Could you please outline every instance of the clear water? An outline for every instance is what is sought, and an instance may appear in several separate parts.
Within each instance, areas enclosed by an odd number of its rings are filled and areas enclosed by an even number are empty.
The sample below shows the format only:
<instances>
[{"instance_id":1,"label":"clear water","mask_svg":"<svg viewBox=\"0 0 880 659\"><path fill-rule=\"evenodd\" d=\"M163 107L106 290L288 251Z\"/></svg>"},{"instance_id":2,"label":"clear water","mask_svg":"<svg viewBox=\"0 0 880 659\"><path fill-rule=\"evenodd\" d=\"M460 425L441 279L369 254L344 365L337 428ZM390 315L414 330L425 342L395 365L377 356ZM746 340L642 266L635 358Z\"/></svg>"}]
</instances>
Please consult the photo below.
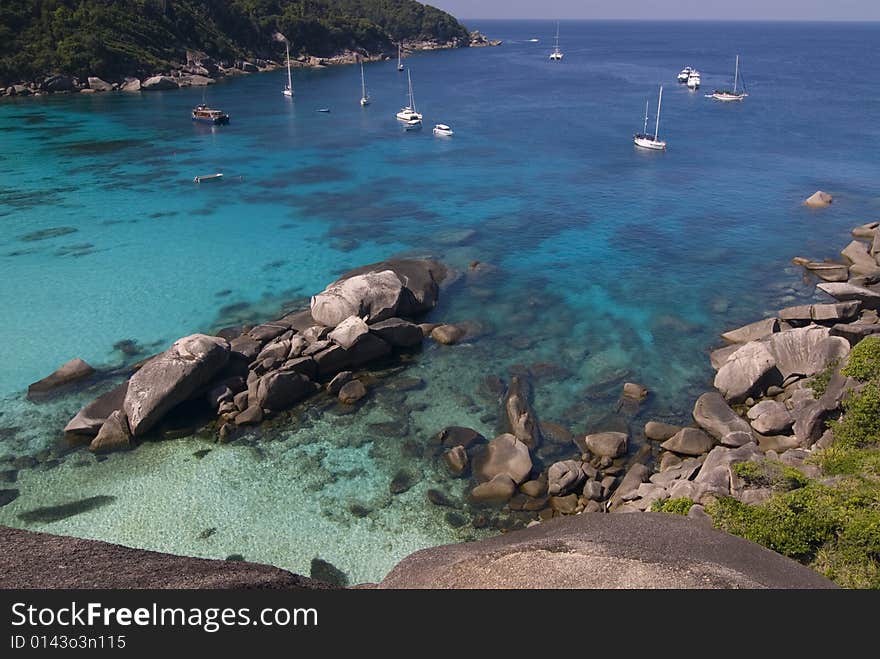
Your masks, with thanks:
<instances>
[{"instance_id":1,"label":"clear water","mask_svg":"<svg viewBox=\"0 0 880 659\"><path fill-rule=\"evenodd\" d=\"M4 312L0 330L0 456L38 455L40 464L18 472L19 498L0 509L0 523L217 558L235 553L307 573L312 557L330 559L355 581L378 580L398 559L416 548L481 535L469 524L457 529L424 495L430 486L460 498L466 484L448 479L431 453L413 451L446 424L462 424L493 433L497 406L482 381L519 365L541 365L535 386L538 415L583 433L613 424L620 377L646 384L654 394L632 426L648 417L686 420L693 398L711 381L707 353L719 332L815 294L789 263L791 256L833 257L855 224L880 218L877 106L880 24L562 23L563 63L548 62L555 23L484 21L472 26L506 42L498 48L422 53L408 58L424 131L405 134L393 117L405 100L406 82L393 61L365 66L372 105L360 108L360 73L354 66L294 72L295 101L283 98L284 71L241 77L202 90L5 100L0 106L0 288ZM26 386L76 355L107 369L137 358L113 347L121 340L134 341L144 356L182 335L269 317L298 303L350 267L401 254L433 254L467 274L445 294L433 320L480 322L484 334L453 349L429 345L403 374L423 378L425 389L401 393L377 383L373 400L352 415L310 412L234 444L216 446L203 436L152 443L100 462L81 451L57 456L60 429L79 406L112 381L38 405L24 400ZM660 133L670 144L665 154L636 151L630 137L641 130L646 99L653 118L658 84L665 84ZM109 503L57 521L27 522L18 516L29 510L95 496L116 497ZM702 96L717 86L730 86L737 52L751 96L743 104L718 104ZM190 124L189 109L203 100L230 113L231 125L213 128ZM702 70L703 90L693 94L674 80L685 64ZM836 196L832 207L809 212L799 202L820 187ZM404 494L391 496L387 485L399 468L410 471L418 482ZM454 139L434 139L429 128L436 122L453 125ZM193 175L224 172L220 183L194 185ZM473 260L492 267L482 274L468 271ZM387 422L403 428L405 437L388 436Z\"/></svg>"}]
</instances>

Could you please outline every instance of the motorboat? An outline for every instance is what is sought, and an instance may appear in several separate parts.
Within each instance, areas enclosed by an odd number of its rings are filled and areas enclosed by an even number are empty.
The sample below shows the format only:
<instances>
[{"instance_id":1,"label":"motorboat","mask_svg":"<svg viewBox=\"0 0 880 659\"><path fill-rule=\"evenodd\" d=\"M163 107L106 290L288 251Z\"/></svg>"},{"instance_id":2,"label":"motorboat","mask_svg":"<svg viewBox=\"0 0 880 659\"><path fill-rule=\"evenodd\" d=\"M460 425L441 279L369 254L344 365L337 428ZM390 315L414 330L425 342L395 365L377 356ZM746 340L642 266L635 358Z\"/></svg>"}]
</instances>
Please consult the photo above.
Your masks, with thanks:
<instances>
[{"instance_id":1,"label":"motorboat","mask_svg":"<svg viewBox=\"0 0 880 659\"><path fill-rule=\"evenodd\" d=\"M433 134L436 136L450 137L454 135L453 129L449 126L445 124L436 124L433 129Z\"/></svg>"},{"instance_id":2,"label":"motorboat","mask_svg":"<svg viewBox=\"0 0 880 659\"><path fill-rule=\"evenodd\" d=\"M679 83L686 84L691 73L696 70L693 67L687 66L678 74L677 79Z\"/></svg>"},{"instance_id":3,"label":"motorboat","mask_svg":"<svg viewBox=\"0 0 880 659\"><path fill-rule=\"evenodd\" d=\"M195 176L193 180L194 183L199 183L206 182L215 181L219 180L223 178L223 173L214 173L216 174L209 175Z\"/></svg>"},{"instance_id":4,"label":"motorboat","mask_svg":"<svg viewBox=\"0 0 880 659\"><path fill-rule=\"evenodd\" d=\"M688 77L686 82L687 86L691 90L697 90L701 85L701 76L700 72L696 70L692 70Z\"/></svg>"},{"instance_id":5,"label":"motorboat","mask_svg":"<svg viewBox=\"0 0 880 659\"><path fill-rule=\"evenodd\" d=\"M213 109L201 103L192 110L192 120L203 123L215 124L229 124L229 115L217 109Z\"/></svg>"}]
</instances>

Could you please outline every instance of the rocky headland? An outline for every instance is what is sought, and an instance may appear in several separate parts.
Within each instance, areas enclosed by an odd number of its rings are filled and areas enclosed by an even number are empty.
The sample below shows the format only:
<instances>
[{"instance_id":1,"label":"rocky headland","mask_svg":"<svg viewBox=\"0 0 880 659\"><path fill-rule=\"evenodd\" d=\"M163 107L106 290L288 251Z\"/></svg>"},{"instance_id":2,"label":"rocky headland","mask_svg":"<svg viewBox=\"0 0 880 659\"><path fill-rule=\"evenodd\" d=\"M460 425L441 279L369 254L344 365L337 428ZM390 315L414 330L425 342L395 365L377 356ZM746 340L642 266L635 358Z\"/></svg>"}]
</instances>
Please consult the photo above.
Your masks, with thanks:
<instances>
[{"instance_id":1,"label":"rocky headland","mask_svg":"<svg viewBox=\"0 0 880 659\"><path fill-rule=\"evenodd\" d=\"M0 96L14 97L35 96L59 93L81 93L86 94L119 91L127 92L160 91L190 87L204 87L228 79L247 74L272 71L286 66L286 62L257 58L250 60L218 60L201 51L187 51L186 60L169 69L141 77L129 76L105 79L91 74L83 78L64 74L53 74L37 80L25 80L5 86L0 85ZM291 58L291 66L297 68L315 68L390 60L396 58L396 52L369 53L351 50L344 50L330 56L299 55ZM415 52L458 48L464 45L457 40L445 42L428 40L402 42L404 55ZM478 31L473 31L469 43L464 44L469 47L501 46L502 41L489 39Z\"/></svg>"}]
</instances>

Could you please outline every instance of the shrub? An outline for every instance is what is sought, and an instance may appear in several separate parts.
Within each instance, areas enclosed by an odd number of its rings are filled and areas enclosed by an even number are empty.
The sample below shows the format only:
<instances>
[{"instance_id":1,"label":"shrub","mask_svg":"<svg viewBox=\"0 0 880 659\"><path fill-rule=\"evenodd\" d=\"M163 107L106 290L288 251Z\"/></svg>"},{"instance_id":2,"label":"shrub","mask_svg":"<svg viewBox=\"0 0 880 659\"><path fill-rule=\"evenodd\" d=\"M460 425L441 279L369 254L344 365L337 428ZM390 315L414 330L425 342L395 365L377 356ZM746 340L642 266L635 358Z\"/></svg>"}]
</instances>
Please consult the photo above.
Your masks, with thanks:
<instances>
[{"instance_id":1,"label":"shrub","mask_svg":"<svg viewBox=\"0 0 880 659\"><path fill-rule=\"evenodd\" d=\"M760 462L751 461L734 464L731 468L734 474L750 485L761 487L770 487L776 490L787 491L807 486L809 480L799 470L776 461L764 460Z\"/></svg>"},{"instance_id":2,"label":"shrub","mask_svg":"<svg viewBox=\"0 0 880 659\"><path fill-rule=\"evenodd\" d=\"M842 370L843 374L864 382L877 378L880 374L880 337L873 336L865 338L854 346L850 353L847 364Z\"/></svg>"},{"instance_id":3,"label":"shrub","mask_svg":"<svg viewBox=\"0 0 880 659\"><path fill-rule=\"evenodd\" d=\"M820 372L815 375L806 385L813 391L814 395L818 400L825 392L830 381L835 371L839 367L840 359L831 362Z\"/></svg>"},{"instance_id":4,"label":"shrub","mask_svg":"<svg viewBox=\"0 0 880 659\"><path fill-rule=\"evenodd\" d=\"M841 420L828 422L834 434L836 444L845 447L866 447L877 443L880 439L880 386L877 382L873 381L866 384L860 392L853 392L845 398L842 404L844 412Z\"/></svg>"},{"instance_id":5,"label":"shrub","mask_svg":"<svg viewBox=\"0 0 880 659\"><path fill-rule=\"evenodd\" d=\"M655 501L650 509L654 512L662 512L686 516L695 502L687 497L680 497L667 499L663 501Z\"/></svg>"}]
</instances>

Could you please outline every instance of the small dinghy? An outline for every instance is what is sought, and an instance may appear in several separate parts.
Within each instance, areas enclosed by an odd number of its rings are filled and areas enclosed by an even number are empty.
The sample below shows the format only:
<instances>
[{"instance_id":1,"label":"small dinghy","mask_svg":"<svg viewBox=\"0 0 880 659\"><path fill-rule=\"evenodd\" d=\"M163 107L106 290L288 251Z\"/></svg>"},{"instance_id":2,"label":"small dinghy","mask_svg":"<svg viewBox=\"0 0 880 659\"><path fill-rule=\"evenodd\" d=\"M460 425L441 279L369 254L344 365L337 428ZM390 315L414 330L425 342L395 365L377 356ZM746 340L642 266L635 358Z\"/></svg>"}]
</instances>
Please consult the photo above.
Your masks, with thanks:
<instances>
[{"instance_id":1,"label":"small dinghy","mask_svg":"<svg viewBox=\"0 0 880 659\"><path fill-rule=\"evenodd\" d=\"M193 182L196 183L215 181L219 180L223 178L223 173L216 173L211 175L197 176L194 177Z\"/></svg>"},{"instance_id":2,"label":"small dinghy","mask_svg":"<svg viewBox=\"0 0 880 659\"><path fill-rule=\"evenodd\" d=\"M322 113L330 113L330 109L328 108L319 108L318 107L317 112Z\"/></svg>"}]
</instances>

